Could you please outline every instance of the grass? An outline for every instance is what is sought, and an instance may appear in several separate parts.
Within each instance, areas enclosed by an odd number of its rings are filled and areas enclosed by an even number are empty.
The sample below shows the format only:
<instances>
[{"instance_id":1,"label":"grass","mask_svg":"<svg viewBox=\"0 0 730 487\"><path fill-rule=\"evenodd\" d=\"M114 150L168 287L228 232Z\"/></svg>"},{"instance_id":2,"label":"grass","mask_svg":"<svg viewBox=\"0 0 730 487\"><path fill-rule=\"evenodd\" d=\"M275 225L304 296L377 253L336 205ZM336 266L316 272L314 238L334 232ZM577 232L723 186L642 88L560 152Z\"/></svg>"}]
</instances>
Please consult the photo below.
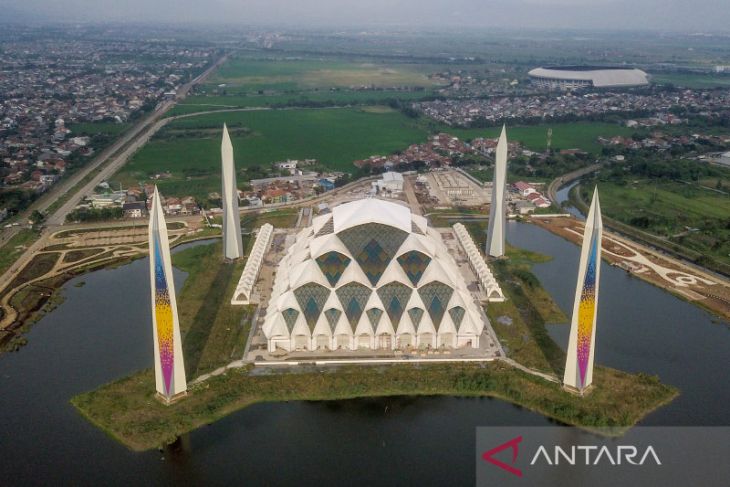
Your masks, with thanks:
<instances>
[{"instance_id":1,"label":"grass","mask_svg":"<svg viewBox=\"0 0 730 487\"><path fill-rule=\"evenodd\" d=\"M93 249L87 249L73 250L69 251L64 255L63 260L64 263L71 263L75 262L100 254L104 251L101 249Z\"/></svg>"},{"instance_id":2,"label":"grass","mask_svg":"<svg viewBox=\"0 0 730 487\"><path fill-rule=\"evenodd\" d=\"M608 182L598 182L602 209L606 216L637 228L665 238L672 242L697 252L709 255L721 262L730 264L730 229L727 225L730 220L730 197L704 188L672 181L636 181L624 185ZM587 192L589 188L582 185L580 191ZM583 194L583 200L588 201L588 194Z\"/></svg>"},{"instance_id":3,"label":"grass","mask_svg":"<svg viewBox=\"0 0 730 487\"><path fill-rule=\"evenodd\" d=\"M76 123L69 125L69 128L72 136L91 136L99 134L110 135L118 135L127 130L132 125L128 123L102 122L96 122L94 123Z\"/></svg>"},{"instance_id":4,"label":"grass","mask_svg":"<svg viewBox=\"0 0 730 487\"><path fill-rule=\"evenodd\" d=\"M730 87L730 76L726 75L704 74L678 73L662 73L660 74L652 74L652 81L658 84L671 84L682 87L687 88L701 89Z\"/></svg>"},{"instance_id":5,"label":"grass","mask_svg":"<svg viewBox=\"0 0 730 487\"><path fill-rule=\"evenodd\" d=\"M315 91L311 90L280 94L268 95L251 94L247 95L196 95L187 97L183 103L179 103L167 114L172 116L206 111L236 108L267 107L296 106L308 106L314 104L332 106L355 105L369 105L387 102L392 99L417 101L434 95L430 90L408 91L392 90L362 91L345 89L333 91Z\"/></svg>"},{"instance_id":6,"label":"grass","mask_svg":"<svg viewBox=\"0 0 730 487\"><path fill-rule=\"evenodd\" d=\"M0 250L0 275L5 273L25 250L29 246L38 239L39 235L36 231L29 229L22 229L7 242Z\"/></svg>"},{"instance_id":7,"label":"grass","mask_svg":"<svg viewBox=\"0 0 730 487\"><path fill-rule=\"evenodd\" d=\"M553 128L552 143L552 149L567 149L578 148L594 154L600 153L602 147L597 140L598 136L609 137L620 135L629 137L632 133L632 129L616 124L597 122L572 122L568 123L552 123L527 126L507 127L508 139L522 142L528 150L545 152L547 139L547 128ZM479 137L498 138L501 126L483 129L444 128L444 130L464 140L469 140Z\"/></svg>"},{"instance_id":8,"label":"grass","mask_svg":"<svg viewBox=\"0 0 730 487\"><path fill-rule=\"evenodd\" d=\"M32 260L21 269L6 289L9 290L14 288L22 284L42 276L49 272L54 266L58 260L59 254L55 252L50 252L48 253L40 253L34 256Z\"/></svg>"},{"instance_id":9,"label":"grass","mask_svg":"<svg viewBox=\"0 0 730 487\"><path fill-rule=\"evenodd\" d=\"M613 427L618 435L653 410L670 401L677 395L677 389L661 384L657 378L641 374L635 375L600 367L594 371L594 391L582 398L563 391L559 385L525 373L500 362L486 364L464 363L442 364L402 364L386 366L350 366L333 369L319 369L310 366L253 374L251 367L231 369L202 383L191 386L186 397L170 406L164 406L154 398L154 378L151 370L143 371L72 398L71 402L88 420L131 449L146 450L172 442L180 435L217 420L237 410L259 402L302 400L333 400L380 396L411 395L442 395L472 397L488 396L503 399L538 412L561 422L586 428ZM510 299L503 309L490 305L498 313L511 313L518 322L512 324L520 334L542 334L542 338L531 340L524 350L511 349L511 353L524 360L549 350L549 356L543 356L541 364L529 364L550 369L562 353L547 335L543 325L545 317L564 318L536 281L516 271L534 262L544 261L546 257L530 252L509 248L509 257L502 269L514 283L508 291ZM220 244L194 248L176 254L176 264L192 273L187 282L195 282L195 286L183 290L181 303L191 298L206 301L221 285L216 278L219 268L206 260L219 253ZM198 315L195 320L215 320L218 313L213 307L205 307L208 316ZM229 347L229 342L218 340L218 346ZM186 352L193 344L188 342L188 332L185 345Z\"/></svg>"},{"instance_id":10,"label":"grass","mask_svg":"<svg viewBox=\"0 0 730 487\"><path fill-rule=\"evenodd\" d=\"M249 316L252 311L251 307L231 306L230 301L245 263L245 259L235 263L223 263L222 258L222 242L217 242L213 244L197 246L176 253L172 258L175 266L189 273L188 278L179 295L178 308L181 330L183 337L186 370L188 377L194 377L226 364L243 355L243 349L248 332L248 326L242 326L245 317Z\"/></svg>"},{"instance_id":11,"label":"grass","mask_svg":"<svg viewBox=\"0 0 730 487\"><path fill-rule=\"evenodd\" d=\"M595 374L596 389L584 399L562 391L559 385L548 382L497 362L484 366L477 364L394 365L385 367L353 366L322 371L311 368L305 368L277 373L252 375L247 368L230 370L189 389L188 397L170 406L164 406L154 398L154 377L150 369L72 398L71 402L87 419L133 450L147 450L174 441L178 436L215 421L237 410L259 402L302 400L336 400L365 397L406 395L482 397L489 396L507 400L565 423L596 427L630 427L654 408L671 400L676 394L676 390L661 384L653 377L635 376L613 370L602 369Z\"/></svg>"},{"instance_id":12,"label":"grass","mask_svg":"<svg viewBox=\"0 0 730 487\"><path fill-rule=\"evenodd\" d=\"M367 112L359 109L308 109L304 110L281 110L208 114L188 119L176 120L167 129L175 131L186 129L192 131L211 128L220 129L224 122L232 126L247 126L253 133L232 135L237 168L268 164L290 158L297 159L314 158L333 170L354 171L353 161L375 154L388 154L426 139L427 133L410 119L398 112L390 110L380 113ZM209 192L220 191L220 141L218 133L197 137L165 138L165 131L161 136L146 144L113 179L127 185L149 178L153 173L170 170L173 178L158 181L161 192L172 195L196 195L205 199ZM239 179L239 183L245 179L243 174Z\"/></svg>"},{"instance_id":13,"label":"grass","mask_svg":"<svg viewBox=\"0 0 730 487\"><path fill-rule=\"evenodd\" d=\"M404 86L419 87L429 87L434 85L423 72L413 65L362 63L330 59L280 60L260 60L238 57L230 60L218 69L206 86L209 90L215 85L225 84L226 92L235 92L263 90L286 90L322 88L371 86L384 88Z\"/></svg>"}]
</instances>

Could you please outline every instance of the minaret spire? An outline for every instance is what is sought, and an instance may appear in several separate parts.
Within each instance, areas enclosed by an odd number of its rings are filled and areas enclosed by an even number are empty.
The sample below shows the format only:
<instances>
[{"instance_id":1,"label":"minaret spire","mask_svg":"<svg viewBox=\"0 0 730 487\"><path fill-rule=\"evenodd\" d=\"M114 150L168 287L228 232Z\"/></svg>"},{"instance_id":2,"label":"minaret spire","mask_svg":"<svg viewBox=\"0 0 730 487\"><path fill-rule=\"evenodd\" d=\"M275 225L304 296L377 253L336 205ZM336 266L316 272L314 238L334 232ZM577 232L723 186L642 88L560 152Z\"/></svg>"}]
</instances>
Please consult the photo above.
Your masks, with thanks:
<instances>
[{"instance_id":1,"label":"minaret spire","mask_svg":"<svg viewBox=\"0 0 730 487\"><path fill-rule=\"evenodd\" d=\"M598 298L600 275L602 235L602 222L600 205L597 187L594 192L585 225L571 326L563 384L567 389L577 391L582 394L592 383Z\"/></svg>"},{"instance_id":2,"label":"minaret spire","mask_svg":"<svg viewBox=\"0 0 730 487\"><path fill-rule=\"evenodd\" d=\"M492 196L488 229L487 242L485 250L486 255L494 257L501 257L504 255L505 239L505 192L507 165L508 149L508 145L506 133L506 127L503 125L500 137L495 152L495 163L494 180L492 190Z\"/></svg>"},{"instance_id":3,"label":"minaret spire","mask_svg":"<svg viewBox=\"0 0 730 487\"><path fill-rule=\"evenodd\" d=\"M223 232L223 246L224 258L229 259L237 259L243 256L242 239L241 234L236 177L232 143L226 126L224 123L221 147L222 169L222 198L223 220L222 228Z\"/></svg>"},{"instance_id":4,"label":"minaret spire","mask_svg":"<svg viewBox=\"0 0 730 487\"><path fill-rule=\"evenodd\" d=\"M156 389L158 396L167 404L186 393L187 388L175 292L166 224L158 191L155 187L149 224L149 244L152 311Z\"/></svg>"}]
</instances>

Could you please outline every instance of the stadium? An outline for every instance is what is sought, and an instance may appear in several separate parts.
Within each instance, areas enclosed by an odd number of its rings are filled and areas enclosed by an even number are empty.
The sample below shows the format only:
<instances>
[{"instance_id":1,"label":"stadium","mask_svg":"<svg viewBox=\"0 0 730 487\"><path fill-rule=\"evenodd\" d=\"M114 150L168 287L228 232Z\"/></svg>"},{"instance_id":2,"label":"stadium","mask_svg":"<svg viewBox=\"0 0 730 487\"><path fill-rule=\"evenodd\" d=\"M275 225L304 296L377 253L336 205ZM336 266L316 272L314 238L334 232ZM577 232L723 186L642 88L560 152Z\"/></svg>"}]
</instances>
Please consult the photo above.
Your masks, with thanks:
<instances>
[{"instance_id":1,"label":"stadium","mask_svg":"<svg viewBox=\"0 0 730 487\"><path fill-rule=\"evenodd\" d=\"M540 88L552 90L572 90L584 88L615 88L645 86L649 84L649 78L646 72L639 69L626 67L572 66L554 66L550 67L539 67L528 72L533 84Z\"/></svg>"}]
</instances>

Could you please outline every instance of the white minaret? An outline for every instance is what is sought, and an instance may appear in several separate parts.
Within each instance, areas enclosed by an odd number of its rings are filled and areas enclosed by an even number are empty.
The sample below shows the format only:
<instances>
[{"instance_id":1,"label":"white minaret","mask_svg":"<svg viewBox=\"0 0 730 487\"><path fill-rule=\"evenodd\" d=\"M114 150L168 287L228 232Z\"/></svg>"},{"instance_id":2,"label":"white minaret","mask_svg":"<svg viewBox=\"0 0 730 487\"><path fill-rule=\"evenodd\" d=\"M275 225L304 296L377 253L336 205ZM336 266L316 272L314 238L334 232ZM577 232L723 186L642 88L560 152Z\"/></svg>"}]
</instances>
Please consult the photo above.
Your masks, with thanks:
<instances>
[{"instance_id":1,"label":"white minaret","mask_svg":"<svg viewBox=\"0 0 730 487\"><path fill-rule=\"evenodd\" d=\"M581 394L591 385L594 360L594 354L598 297L600 277L602 233L602 220L598 192L596 187L585 225L571 325L563 384L567 389L576 391Z\"/></svg>"},{"instance_id":2,"label":"white minaret","mask_svg":"<svg viewBox=\"0 0 730 487\"><path fill-rule=\"evenodd\" d=\"M155 187L149 224L149 244L154 350L156 388L158 396L167 404L186 393L187 388L175 292L166 224L158 191Z\"/></svg>"},{"instance_id":3,"label":"white minaret","mask_svg":"<svg viewBox=\"0 0 730 487\"><path fill-rule=\"evenodd\" d=\"M226 126L224 123L221 148L222 166L222 198L223 220L222 228L223 232L223 251L225 259L237 259L242 257L243 253L239 210L235 168L232 143Z\"/></svg>"},{"instance_id":4,"label":"white minaret","mask_svg":"<svg viewBox=\"0 0 730 487\"><path fill-rule=\"evenodd\" d=\"M495 168L489 219L487 241L485 254L494 257L500 257L504 255L505 239L505 192L507 165L508 147L506 132L506 128L503 124L502 130L495 153Z\"/></svg>"}]
</instances>

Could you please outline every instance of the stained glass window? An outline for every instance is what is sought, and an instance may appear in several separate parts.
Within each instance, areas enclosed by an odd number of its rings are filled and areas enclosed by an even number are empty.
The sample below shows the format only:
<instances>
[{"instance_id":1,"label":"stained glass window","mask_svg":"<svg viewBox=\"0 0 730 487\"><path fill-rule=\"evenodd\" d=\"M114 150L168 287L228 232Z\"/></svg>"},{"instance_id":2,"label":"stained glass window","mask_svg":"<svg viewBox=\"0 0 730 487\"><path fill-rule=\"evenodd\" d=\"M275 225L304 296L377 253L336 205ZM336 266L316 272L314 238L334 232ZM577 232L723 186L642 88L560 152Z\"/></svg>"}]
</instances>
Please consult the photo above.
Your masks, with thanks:
<instances>
[{"instance_id":1,"label":"stained glass window","mask_svg":"<svg viewBox=\"0 0 730 487\"><path fill-rule=\"evenodd\" d=\"M350 258L336 251L330 251L317 257L316 261L331 286L335 286L339 280L347 266L351 262Z\"/></svg>"},{"instance_id":2,"label":"stained glass window","mask_svg":"<svg viewBox=\"0 0 730 487\"><path fill-rule=\"evenodd\" d=\"M359 283L352 282L342 286L335 291L341 303L348 320L354 330L365 308L366 303L372 292L371 289Z\"/></svg>"},{"instance_id":3,"label":"stained glass window","mask_svg":"<svg viewBox=\"0 0 730 487\"><path fill-rule=\"evenodd\" d=\"M325 316L328 321L331 331L334 333L337 323L341 315L341 311L335 308L332 308L325 310Z\"/></svg>"},{"instance_id":4,"label":"stained glass window","mask_svg":"<svg viewBox=\"0 0 730 487\"><path fill-rule=\"evenodd\" d=\"M377 292L394 327L398 325L413 289L397 281L394 281L378 288Z\"/></svg>"},{"instance_id":5,"label":"stained glass window","mask_svg":"<svg viewBox=\"0 0 730 487\"><path fill-rule=\"evenodd\" d=\"M406 274L414 286L416 286L425 271L431 260L431 258L422 252L416 251L409 251L396 258Z\"/></svg>"},{"instance_id":6,"label":"stained glass window","mask_svg":"<svg viewBox=\"0 0 730 487\"><path fill-rule=\"evenodd\" d=\"M324 235L331 234L334 232L334 224L333 219L331 216L329 219L321 228L314 237L319 237Z\"/></svg>"},{"instance_id":7,"label":"stained glass window","mask_svg":"<svg viewBox=\"0 0 730 487\"><path fill-rule=\"evenodd\" d=\"M295 289L294 294L304 315L306 321L311 331L314 327L319 316L323 310L324 305L330 293L329 289L317 283L307 283Z\"/></svg>"},{"instance_id":8,"label":"stained glass window","mask_svg":"<svg viewBox=\"0 0 730 487\"><path fill-rule=\"evenodd\" d=\"M287 326L289 333L291 333L296 322L296 320L299 314L297 310L292 308L288 308L282 312L283 317Z\"/></svg>"},{"instance_id":9,"label":"stained glass window","mask_svg":"<svg viewBox=\"0 0 730 487\"><path fill-rule=\"evenodd\" d=\"M465 313L465 309L459 306L455 306L449 310L450 315L457 329L459 328L464 317Z\"/></svg>"},{"instance_id":10,"label":"stained glass window","mask_svg":"<svg viewBox=\"0 0 730 487\"><path fill-rule=\"evenodd\" d=\"M366 313L371 324L374 330L376 330L382 315L382 310L375 308L370 308Z\"/></svg>"},{"instance_id":11,"label":"stained glass window","mask_svg":"<svg viewBox=\"0 0 730 487\"><path fill-rule=\"evenodd\" d=\"M338 236L358 263L373 286L375 286L389 263L393 258L407 236L407 232L391 226L377 223L369 223L350 228L340 232Z\"/></svg>"},{"instance_id":12,"label":"stained glass window","mask_svg":"<svg viewBox=\"0 0 730 487\"><path fill-rule=\"evenodd\" d=\"M451 287L438 281L433 281L419 288L418 292L427 309L437 331L438 330L450 298L453 292Z\"/></svg>"},{"instance_id":13,"label":"stained glass window","mask_svg":"<svg viewBox=\"0 0 730 487\"><path fill-rule=\"evenodd\" d=\"M415 307L408 310L409 317L416 328L420 325L421 320L424 313L424 310L420 308Z\"/></svg>"}]
</instances>

